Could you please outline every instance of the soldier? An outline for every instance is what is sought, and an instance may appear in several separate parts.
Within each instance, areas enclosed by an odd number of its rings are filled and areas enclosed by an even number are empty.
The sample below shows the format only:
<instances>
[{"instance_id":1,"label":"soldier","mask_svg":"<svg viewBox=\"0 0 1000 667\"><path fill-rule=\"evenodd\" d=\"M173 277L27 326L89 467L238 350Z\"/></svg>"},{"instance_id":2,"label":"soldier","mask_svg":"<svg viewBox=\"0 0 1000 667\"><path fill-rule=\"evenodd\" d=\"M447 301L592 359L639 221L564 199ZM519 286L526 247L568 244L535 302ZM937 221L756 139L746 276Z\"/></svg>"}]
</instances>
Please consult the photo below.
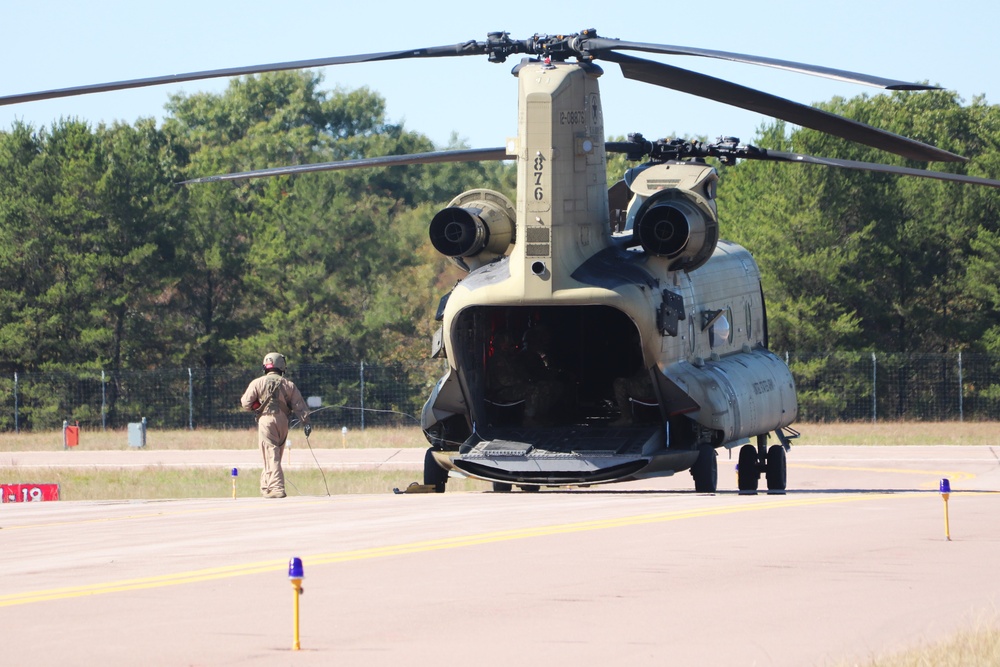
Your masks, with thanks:
<instances>
[{"instance_id":1,"label":"soldier","mask_svg":"<svg viewBox=\"0 0 1000 667\"><path fill-rule=\"evenodd\" d=\"M312 430L306 404L298 388L290 381L283 377L286 367L286 361L283 355L271 352L264 357L262 366L265 374L251 382L241 399L242 407L255 413L258 425L258 439L264 467L260 480L261 494L266 498L281 498L286 497L281 459L289 428L288 416L295 413L304 424L304 434L308 438Z\"/></svg>"},{"instance_id":2,"label":"soldier","mask_svg":"<svg viewBox=\"0 0 1000 667\"><path fill-rule=\"evenodd\" d=\"M537 426L552 422L558 415L554 414L564 403L568 395L566 384L561 380L558 372L547 364L548 333L540 328L527 330L524 336L524 348L518 352L514 346L513 337L505 330L498 331L494 339L495 350L487 365L488 399L498 402L524 400L524 426Z\"/></svg>"}]
</instances>

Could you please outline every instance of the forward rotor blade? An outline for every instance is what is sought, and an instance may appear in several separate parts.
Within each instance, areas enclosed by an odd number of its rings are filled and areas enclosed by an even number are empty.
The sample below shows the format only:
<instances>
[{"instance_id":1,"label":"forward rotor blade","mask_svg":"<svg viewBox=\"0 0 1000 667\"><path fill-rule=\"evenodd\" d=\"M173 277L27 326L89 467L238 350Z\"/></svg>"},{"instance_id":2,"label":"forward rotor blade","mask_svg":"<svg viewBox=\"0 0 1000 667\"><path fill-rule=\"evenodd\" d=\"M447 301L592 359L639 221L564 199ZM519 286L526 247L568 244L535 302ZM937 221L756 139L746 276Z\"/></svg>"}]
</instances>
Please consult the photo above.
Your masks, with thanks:
<instances>
[{"instance_id":1,"label":"forward rotor blade","mask_svg":"<svg viewBox=\"0 0 1000 667\"><path fill-rule=\"evenodd\" d=\"M597 58L610 59L603 51L630 50L669 55L684 55L726 60L736 62L764 66L841 81L873 86L891 90L934 90L940 87L914 83L855 72L765 57L721 51L688 47L623 41L615 39L591 38L583 42L583 47Z\"/></svg>"},{"instance_id":2,"label":"forward rotor blade","mask_svg":"<svg viewBox=\"0 0 1000 667\"><path fill-rule=\"evenodd\" d=\"M322 163L299 165L204 177L183 181L177 184L208 183L326 171L348 170L352 169L455 162L498 161L516 159L514 155L508 155L506 148L488 148L486 149L464 149L403 155L393 155Z\"/></svg>"},{"instance_id":3,"label":"forward rotor blade","mask_svg":"<svg viewBox=\"0 0 1000 667\"><path fill-rule=\"evenodd\" d=\"M913 160L924 161L967 161L963 157L939 148L812 107L717 78L664 64L609 51L601 57L619 64L625 77L706 98L767 115L799 125L890 152Z\"/></svg>"},{"instance_id":4,"label":"forward rotor blade","mask_svg":"<svg viewBox=\"0 0 1000 667\"><path fill-rule=\"evenodd\" d=\"M409 59L473 55L481 55L487 52L484 44L472 41L461 44L396 51L274 63L251 66L209 70L73 87L0 97L0 106L65 97L215 78L230 77L267 72L369 62Z\"/></svg>"},{"instance_id":5,"label":"forward rotor blade","mask_svg":"<svg viewBox=\"0 0 1000 667\"><path fill-rule=\"evenodd\" d=\"M882 164L832 158L826 158L786 152L766 150L759 157L745 158L743 159L759 159L773 161L804 163L859 170L910 176L1000 188L1000 181L986 178Z\"/></svg>"}]
</instances>

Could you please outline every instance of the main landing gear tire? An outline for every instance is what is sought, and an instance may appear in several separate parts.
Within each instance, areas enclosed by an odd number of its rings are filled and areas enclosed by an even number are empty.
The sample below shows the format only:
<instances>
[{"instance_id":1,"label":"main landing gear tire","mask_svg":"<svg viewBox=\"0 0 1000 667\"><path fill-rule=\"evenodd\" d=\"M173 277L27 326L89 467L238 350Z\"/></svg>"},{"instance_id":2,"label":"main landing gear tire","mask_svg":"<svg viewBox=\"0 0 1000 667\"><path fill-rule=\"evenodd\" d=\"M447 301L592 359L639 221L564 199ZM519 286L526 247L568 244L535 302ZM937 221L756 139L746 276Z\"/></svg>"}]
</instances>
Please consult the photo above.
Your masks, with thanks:
<instances>
[{"instance_id":1,"label":"main landing gear tire","mask_svg":"<svg viewBox=\"0 0 1000 667\"><path fill-rule=\"evenodd\" d=\"M691 474L694 479L695 491L699 493L715 493L717 489L718 472L717 465L717 452L712 446L703 446L699 448L699 454L697 459L691 470Z\"/></svg>"},{"instance_id":2,"label":"main landing gear tire","mask_svg":"<svg viewBox=\"0 0 1000 667\"><path fill-rule=\"evenodd\" d=\"M507 493L512 491L513 487L512 483L494 482L492 484L493 491L499 493Z\"/></svg>"},{"instance_id":3,"label":"main landing gear tire","mask_svg":"<svg viewBox=\"0 0 1000 667\"><path fill-rule=\"evenodd\" d=\"M756 493L758 488L759 478L757 448L749 443L741 447L739 454L737 475L738 479L738 486L740 494L751 495Z\"/></svg>"},{"instance_id":4,"label":"main landing gear tire","mask_svg":"<svg viewBox=\"0 0 1000 667\"><path fill-rule=\"evenodd\" d=\"M448 473L437 463L430 448L425 452L423 478L424 476L424 484L430 486L434 486L437 493L444 493L448 477Z\"/></svg>"},{"instance_id":5,"label":"main landing gear tire","mask_svg":"<svg viewBox=\"0 0 1000 667\"><path fill-rule=\"evenodd\" d=\"M773 445L767 450L766 474L766 478L768 493L773 494L784 494L786 489L787 475L786 455L783 446L779 445Z\"/></svg>"}]
</instances>

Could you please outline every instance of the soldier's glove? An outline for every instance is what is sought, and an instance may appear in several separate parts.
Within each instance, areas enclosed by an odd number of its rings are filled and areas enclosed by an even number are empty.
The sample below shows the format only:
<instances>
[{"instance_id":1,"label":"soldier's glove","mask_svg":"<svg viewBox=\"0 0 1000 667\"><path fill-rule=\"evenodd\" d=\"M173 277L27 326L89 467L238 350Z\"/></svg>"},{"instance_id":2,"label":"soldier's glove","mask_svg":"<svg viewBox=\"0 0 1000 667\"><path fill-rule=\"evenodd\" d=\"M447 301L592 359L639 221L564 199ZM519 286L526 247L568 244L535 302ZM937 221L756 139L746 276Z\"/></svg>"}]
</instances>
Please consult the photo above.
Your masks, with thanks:
<instances>
[{"instance_id":1,"label":"soldier's glove","mask_svg":"<svg viewBox=\"0 0 1000 667\"><path fill-rule=\"evenodd\" d=\"M307 423L304 427L304 433L306 438L307 438L311 435L312 429L312 425Z\"/></svg>"}]
</instances>

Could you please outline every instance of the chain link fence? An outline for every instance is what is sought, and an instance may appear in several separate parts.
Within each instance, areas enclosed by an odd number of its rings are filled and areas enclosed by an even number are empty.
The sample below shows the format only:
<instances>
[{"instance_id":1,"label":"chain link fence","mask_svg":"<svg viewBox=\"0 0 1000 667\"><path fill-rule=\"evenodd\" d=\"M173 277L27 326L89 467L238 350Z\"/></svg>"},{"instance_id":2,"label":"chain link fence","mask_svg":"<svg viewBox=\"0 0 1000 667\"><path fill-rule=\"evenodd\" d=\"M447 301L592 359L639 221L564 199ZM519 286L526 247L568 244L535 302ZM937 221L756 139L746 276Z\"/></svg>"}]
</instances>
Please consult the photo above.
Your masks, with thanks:
<instances>
[{"instance_id":1,"label":"chain link fence","mask_svg":"<svg viewBox=\"0 0 1000 667\"><path fill-rule=\"evenodd\" d=\"M252 370L227 368L221 369L172 369L153 371L58 373L32 373L0 378L0 431L50 430L77 423L85 430L120 429L146 418L150 428L172 429L187 428L243 429L252 425L252 416L241 408L238 401L249 382L260 372ZM988 355L888 354L868 353L784 354L796 380L800 422L863 421L1000 421L1000 358ZM402 426L418 424L420 410L438 378L447 370L445 360L386 365L368 363L292 366L287 373L306 397L320 397L323 407L310 418L315 424L330 427Z\"/></svg>"},{"instance_id":2,"label":"chain link fence","mask_svg":"<svg viewBox=\"0 0 1000 667\"><path fill-rule=\"evenodd\" d=\"M240 406L240 399L250 381L260 374L259 370L225 368L189 369L146 371L17 374L0 379L0 431L50 430L63 427L64 421L87 430L120 429L146 418L149 428L172 429L245 429L253 424L253 416ZM383 365L363 363L354 364L290 366L286 374L306 397L320 397L322 407L310 417L315 425L355 428L418 425L421 408L438 378L447 370L446 362L439 360L419 363Z\"/></svg>"},{"instance_id":3,"label":"chain link fence","mask_svg":"<svg viewBox=\"0 0 1000 667\"><path fill-rule=\"evenodd\" d=\"M795 378L799 402L799 422L855 421L1000 421L1000 357L980 354L886 354L868 353L833 353L818 355L786 354L785 358Z\"/></svg>"}]
</instances>

